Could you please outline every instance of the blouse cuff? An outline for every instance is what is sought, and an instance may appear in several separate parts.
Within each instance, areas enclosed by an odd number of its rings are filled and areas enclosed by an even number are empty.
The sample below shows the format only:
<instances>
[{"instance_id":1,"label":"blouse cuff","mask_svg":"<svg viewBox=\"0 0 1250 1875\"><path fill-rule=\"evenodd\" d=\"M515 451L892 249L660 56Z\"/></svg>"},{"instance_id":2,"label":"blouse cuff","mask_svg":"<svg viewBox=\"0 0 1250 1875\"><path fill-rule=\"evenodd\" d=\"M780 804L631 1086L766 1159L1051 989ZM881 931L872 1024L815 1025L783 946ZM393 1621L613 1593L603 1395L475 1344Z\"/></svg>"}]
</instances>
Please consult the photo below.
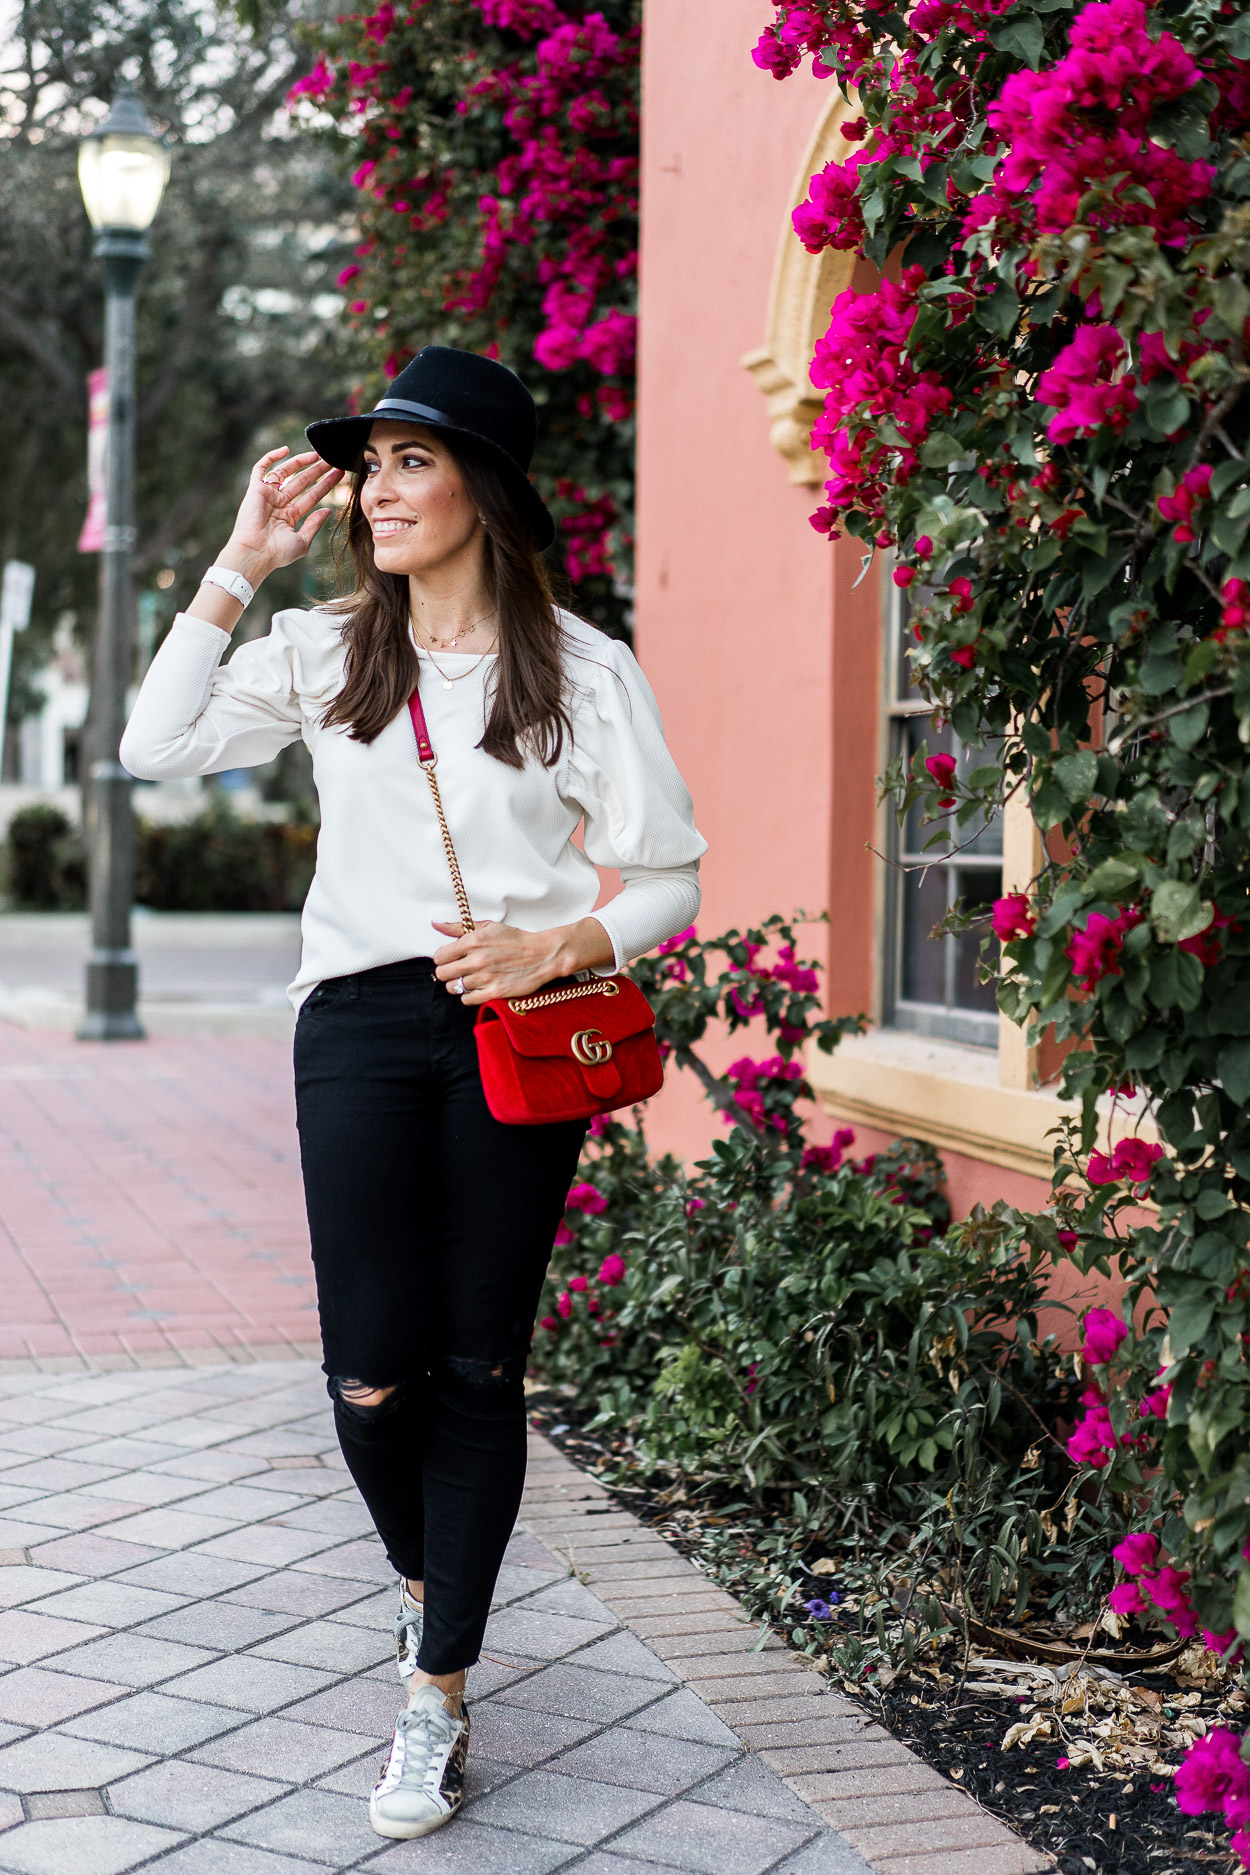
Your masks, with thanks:
<instances>
[{"instance_id":1,"label":"blouse cuff","mask_svg":"<svg viewBox=\"0 0 1250 1875\"><path fill-rule=\"evenodd\" d=\"M694 922L701 900L697 862L687 866L663 870L622 868L623 889L617 896L591 914L602 924L614 948L614 970L622 970L632 961Z\"/></svg>"}]
</instances>

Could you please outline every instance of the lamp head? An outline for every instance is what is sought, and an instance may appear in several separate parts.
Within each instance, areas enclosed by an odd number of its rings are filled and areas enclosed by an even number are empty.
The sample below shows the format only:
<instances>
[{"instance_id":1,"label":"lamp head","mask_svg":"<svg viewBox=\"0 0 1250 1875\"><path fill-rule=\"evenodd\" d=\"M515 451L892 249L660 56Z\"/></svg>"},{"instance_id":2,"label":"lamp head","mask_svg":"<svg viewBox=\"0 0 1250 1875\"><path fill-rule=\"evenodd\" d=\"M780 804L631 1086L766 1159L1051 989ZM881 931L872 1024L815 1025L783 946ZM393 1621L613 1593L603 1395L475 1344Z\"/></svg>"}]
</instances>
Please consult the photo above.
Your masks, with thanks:
<instances>
[{"instance_id":1,"label":"lamp head","mask_svg":"<svg viewBox=\"0 0 1250 1875\"><path fill-rule=\"evenodd\" d=\"M149 228L157 212L170 171L170 157L133 87L120 88L104 121L82 139L79 155L79 179L88 218L97 230L117 230L140 236Z\"/></svg>"}]
</instances>

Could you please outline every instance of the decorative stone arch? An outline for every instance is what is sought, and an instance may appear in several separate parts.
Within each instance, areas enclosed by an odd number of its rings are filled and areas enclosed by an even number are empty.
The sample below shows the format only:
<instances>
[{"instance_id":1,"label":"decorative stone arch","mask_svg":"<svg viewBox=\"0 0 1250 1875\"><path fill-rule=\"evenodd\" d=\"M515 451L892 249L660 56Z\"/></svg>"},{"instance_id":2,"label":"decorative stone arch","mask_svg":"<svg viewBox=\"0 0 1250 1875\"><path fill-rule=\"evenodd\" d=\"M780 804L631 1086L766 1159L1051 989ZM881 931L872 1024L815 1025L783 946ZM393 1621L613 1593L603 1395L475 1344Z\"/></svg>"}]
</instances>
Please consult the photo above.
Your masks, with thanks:
<instances>
[{"instance_id":1,"label":"decorative stone arch","mask_svg":"<svg viewBox=\"0 0 1250 1875\"><path fill-rule=\"evenodd\" d=\"M849 286L856 263L855 254L829 250L810 255L795 234L787 211L772 275L764 345L743 355L741 362L767 400L773 445L789 464L789 481L796 485L814 486L824 481L827 466L810 448L810 432L823 406L823 394L810 383L809 367L817 340L825 330L832 301ZM836 91L818 124L802 164L790 205L791 210L806 198L811 177L832 160L845 160L851 146L840 135L841 124L859 113L859 106Z\"/></svg>"}]
</instances>

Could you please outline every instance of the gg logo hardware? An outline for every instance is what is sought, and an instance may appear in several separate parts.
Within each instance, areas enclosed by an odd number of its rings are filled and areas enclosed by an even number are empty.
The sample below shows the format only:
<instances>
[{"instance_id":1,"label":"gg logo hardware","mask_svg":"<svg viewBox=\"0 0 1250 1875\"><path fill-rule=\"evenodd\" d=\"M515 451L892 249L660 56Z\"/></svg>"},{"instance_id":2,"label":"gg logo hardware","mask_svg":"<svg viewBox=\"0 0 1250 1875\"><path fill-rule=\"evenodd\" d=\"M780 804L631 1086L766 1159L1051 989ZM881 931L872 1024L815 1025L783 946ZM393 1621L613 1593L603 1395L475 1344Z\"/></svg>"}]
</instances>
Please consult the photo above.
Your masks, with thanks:
<instances>
[{"instance_id":1,"label":"gg logo hardware","mask_svg":"<svg viewBox=\"0 0 1250 1875\"><path fill-rule=\"evenodd\" d=\"M575 1032L571 1037L570 1046L573 1056L584 1065L600 1065L611 1059L613 1052L613 1045L596 1027Z\"/></svg>"}]
</instances>

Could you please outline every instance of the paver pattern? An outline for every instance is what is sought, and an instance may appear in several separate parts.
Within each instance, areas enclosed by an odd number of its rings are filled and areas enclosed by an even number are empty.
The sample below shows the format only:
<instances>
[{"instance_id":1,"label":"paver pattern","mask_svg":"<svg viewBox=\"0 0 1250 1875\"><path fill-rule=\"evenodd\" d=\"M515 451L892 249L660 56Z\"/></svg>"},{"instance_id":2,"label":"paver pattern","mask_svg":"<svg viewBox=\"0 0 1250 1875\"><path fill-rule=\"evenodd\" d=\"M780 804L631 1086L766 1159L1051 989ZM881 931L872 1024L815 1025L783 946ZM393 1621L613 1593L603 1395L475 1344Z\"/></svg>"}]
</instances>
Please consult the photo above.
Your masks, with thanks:
<instances>
[{"instance_id":1,"label":"paver pattern","mask_svg":"<svg viewBox=\"0 0 1250 1875\"><path fill-rule=\"evenodd\" d=\"M527 1529L510 1546L481 1665L472 1672L471 1803L447 1830L421 1843L387 1845L370 1831L365 1801L403 1696L393 1665L391 1577L338 1453L322 1378L309 1362L74 1376L10 1375L0 1381L0 1662L0 1869L24 1875L112 1875L150 1865L170 1875L323 1875L326 1868L515 1875L563 1868L608 1875L672 1869L712 1875L865 1875L862 1858L769 1768L655 1651ZM533 1492L537 1521L566 1462L540 1441ZM739 1625L732 1637L742 1662L752 1634Z\"/></svg>"},{"instance_id":2,"label":"paver pattern","mask_svg":"<svg viewBox=\"0 0 1250 1875\"><path fill-rule=\"evenodd\" d=\"M737 1604L535 1434L521 1527L508 1552L483 1662L472 1674L471 1806L450 1827L421 1843L387 1846L370 1831L365 1803L402 1696L392 1659L393 1584L364 1509L341 1463L322 1380L293 1113L289 1043L260 1037L165 1037L102 1048L0 1022L0 1871L8 1875L115 1875L148 1865L176 1875L323 1875L327 1868L485 1875L665 1875L1027 1875L1049 1864L776 1644L758 1645Z\"/></svg>"},{"instance_id":3,"label":"paver pattern","mask_svg":"<svg viewBox=\"0 0 1250 1875\"><path fill-rule=\"evenodd\" d=\"M261 1355L316 1353L318 1330L295 1131L289 1042L253 1037L155 1037L135 1044L83 1045L67 1035L25 1030L0 1020L0 1362L63 1359L72 1365L237 1357L241 1349Z\"/></svg>"},{"instance_id":4,"label":"paver pattern","mask_svg":"<svg viewBox=\"0 0 1250 1875\"><path fill-rule=\"evenodd\" d=\"M485 1875L664 1875L866 1875L865 1855L883 1875L1017 1875L1045 1864L774 1645L760 1652L736 1605L536 1436L523 1521L508 1551L482 1662L471 1674L470 1802L460 1818L425 1842L387 1845L370 1831L365 1801L403 1696L392 1662L393 1581L337 1450L323 1379L310 1361L84 1374L10 1374L0 1378L0 1870L17 1875L113 1875L149 1865L169 1875L323 1875L327 1868ZM891 1823L889 1792L909 1799L901 1824Z\"/></svg>"}]
</instances>

